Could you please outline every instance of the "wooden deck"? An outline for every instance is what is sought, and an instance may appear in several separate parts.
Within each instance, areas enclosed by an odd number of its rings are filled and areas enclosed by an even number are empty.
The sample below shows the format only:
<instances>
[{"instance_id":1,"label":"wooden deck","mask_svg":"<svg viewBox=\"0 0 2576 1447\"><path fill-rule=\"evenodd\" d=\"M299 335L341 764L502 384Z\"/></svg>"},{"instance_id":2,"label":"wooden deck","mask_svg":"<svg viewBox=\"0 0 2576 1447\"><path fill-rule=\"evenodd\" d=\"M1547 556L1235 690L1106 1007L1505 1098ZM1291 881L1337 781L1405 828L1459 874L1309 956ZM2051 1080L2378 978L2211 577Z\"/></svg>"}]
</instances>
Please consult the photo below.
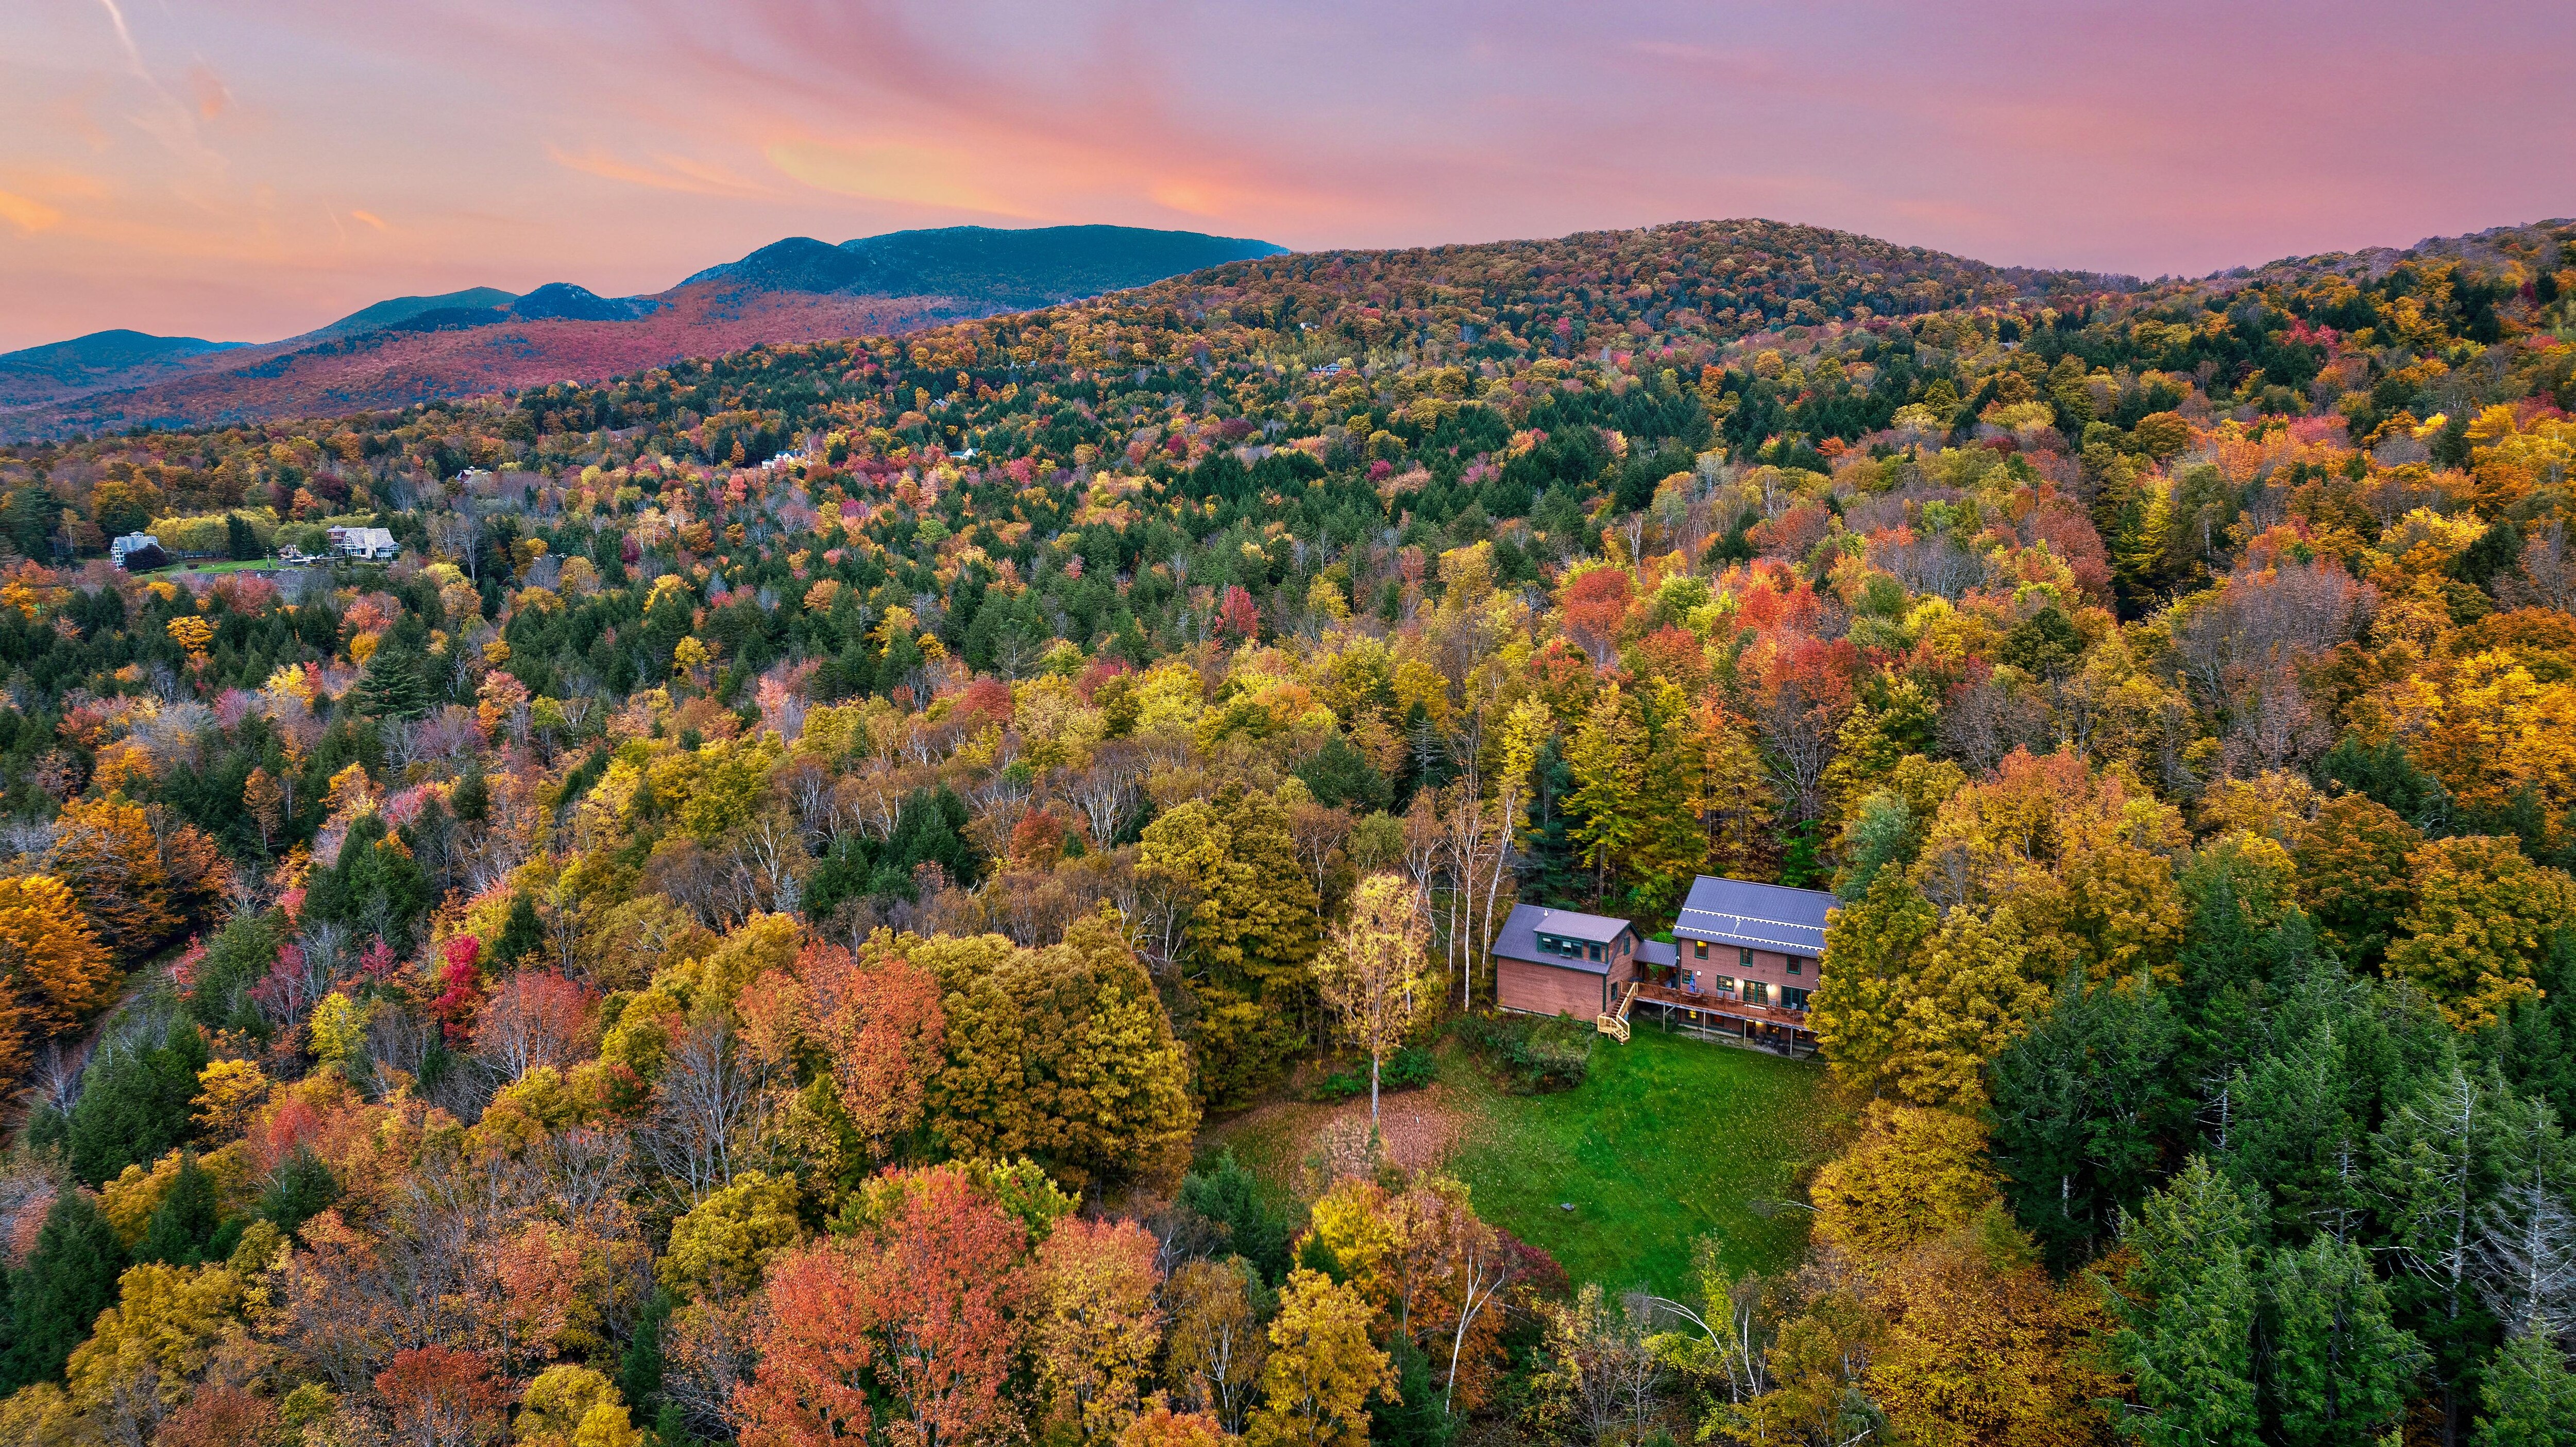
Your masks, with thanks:
<instances>
[{"instance_id":1,"label":"wooden deck","mask_svg":"<svg viewBox=\"0 0 2576 1447\"><path fill-rule=\"evenodd\" d=\"M1808 1033L1807 1012L1748 1004L1707 993L1688 992L1659 985L1641 983L1634 986L1636 1002L1698 1011L1745 1023L1771 1026L1804 1034Z\"/></svg>"}]
</instances>

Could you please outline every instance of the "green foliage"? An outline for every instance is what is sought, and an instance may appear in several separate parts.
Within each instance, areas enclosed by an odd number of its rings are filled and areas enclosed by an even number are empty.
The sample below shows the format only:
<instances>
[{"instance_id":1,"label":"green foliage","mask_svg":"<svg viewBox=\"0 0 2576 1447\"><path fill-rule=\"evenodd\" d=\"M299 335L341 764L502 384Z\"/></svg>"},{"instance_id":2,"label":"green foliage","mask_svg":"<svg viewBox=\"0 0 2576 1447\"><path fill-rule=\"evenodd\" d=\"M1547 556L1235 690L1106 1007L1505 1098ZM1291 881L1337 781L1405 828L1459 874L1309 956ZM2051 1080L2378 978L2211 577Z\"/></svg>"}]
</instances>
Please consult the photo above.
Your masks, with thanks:
<instances>
[{"instance_id":1,"label":"green foliage","mask_svg":"<svg viewBox=\"0 0 2576 1447\"><path fill-rule=\"evenodd\" d=\"M97 1315L115 1302L117 1279L125 1264L123 1247L91 1194L67 1187L58 1192L45 1217L25 1268L13 1274L9 1284L10 1340L0 1366L10 1390L36 1382L59 1379L73 1348L86 1338Z\"/></svg>"},{"instance_id":2,"label":"green foliage","mask_svg":"<svg viewBox=\"0 0 2576 1447\"><path fill-rule=\"evenodd\" d=\"M2253 1262L2260 1194L2248 1195L2196 1157L2166 1187L2147 1199L2139 1216L2123 1219L2121 1237L2138 1261L2112 1305L2121 1325L2109 1344L2119 1363L2133 1378L2141 1412L2120 1419L2131 1436L2151 1447L2253 1447L2260 1441L2254 1339L2257 1299Z\"/></svg>"},{"instance_id":3,"label":"green foliage","mask_svg":"<svg viewBox=\"0 0 2576 1447\"><path fill-rule=\"evenodd\" d=\"M283 1232L292 1233L338 1200L342 1189L330 1167L308 1146L300 1146L272 1172L270 1184L261 1196L257 1209L259 1216Z\"/></svg>"},{"instance_id":4,"label":"green foliage","mask_svg":"<svg viewBox=\"0 0 2576 1447\"><path fill-rule=\"evenodd\" d=\"M1222 1151L1206 1173L1192 1172L1184 1180L1179 1197L1180 1204L1220 1227L1226 1249L1254 1264L1263 1280L1274 1287L1284 1281L1289 1267L1290 1224L1268 1206L1252 1173L1239 1164L1230 1148Z\"/></svg>"},{"instance_id":5,"label":"green foliage","mask_svg":"<svg viewBox=\"0 0 2576 1447\"><path fill-rule=\"evenodd\" d=\"M93 1185L102 1185L132 1164L148 1165L188 1138L193 1129L193 1102L198 1090L198 1075L211 1059L204 1037L193 1022L173 1020L157 1045L136 1042L103 1048L84 1073L81 1097L70 1113L67 1135L71 1163L78 1176Z\"/></svg>"},{"instance_id":6,"label":"green foliage","mask_svg":"<svg viewBox=\"0 0 2576 1447\"><path fill-rule=\"evenodd\" d=\"M213 1257L229 1255L229 1251L215 1249L222 1222L214 1178L198 1164L194 1151L182 1151L177 1176L151 1214L143 1240L136 1249L136 1259L190 1267Z\"/></svg>"},{"instance_id":7,"label":"green foliage","mask_svg":"<svg viewBox=\"0 0 2576 1447\"><path fill-rule=\"evenodd\" d=\"M1571 1090L1584 1083L1592 1061L1598 1036L1589 1023L1505 1012L1461 1017L1454 1029L1494 1074L1502 1089L1515 1094L1539 1094Z\"/></svg>"}]
</instances>

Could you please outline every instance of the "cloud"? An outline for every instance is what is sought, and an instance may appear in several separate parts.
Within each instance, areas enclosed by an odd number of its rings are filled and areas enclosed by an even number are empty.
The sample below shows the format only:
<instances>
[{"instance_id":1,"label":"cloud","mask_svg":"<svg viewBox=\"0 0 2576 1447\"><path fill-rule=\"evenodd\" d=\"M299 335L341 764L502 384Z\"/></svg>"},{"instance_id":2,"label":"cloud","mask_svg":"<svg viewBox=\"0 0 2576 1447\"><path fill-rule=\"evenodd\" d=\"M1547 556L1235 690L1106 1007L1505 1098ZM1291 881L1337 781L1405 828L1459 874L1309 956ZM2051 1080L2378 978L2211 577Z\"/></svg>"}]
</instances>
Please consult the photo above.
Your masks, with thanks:
<instances>
[{"instance_id":1,"label":"cloud","mask_svg":"<svg viewBox=\"0 0 2576 1447\"><path fill-rule=\"evenodd\" d=\"M201 120L213 121L229 107L233 99L229 89L213 69L201 60L191 65L188 75L190 96Z\"/></svg>"},{"instance_id":2,"label":"cloud","mask_svg":"<svg viewBox=\"0 0 2576 1447\"><path fill-rule=\"evenodd\" d=\"M59 223L62 218L61 211L35 200L0 190L0 216L28 233L45 230Z\"/></svg>"},{"instance_id":3,"label":"cloud","mask_svg":"<svg viewBox=\"0 0 2576 1447\"><path fill-rule=\"evenodd\" d=\"M949 150L896 141L838 141L802 139L772 143L764 151L766 158L784 174L814 189L866 199L922 206L951 208L1024 218L1034 214L968 174L976 168L971 157Z\"/></svg>"},{"instance_id":4,"label":"cloud","mask_svg":"<svg viewBox=\"0 0 2576 1447\"><path fill-rule=\"evenodd\" d=\"M646 187L700 195L740 198L769 196L771 189L709 164L666 154L652 156L650 165L636 165L594 149L576 156L550 143L545 152L559 166L587 174Z\"/></svg>"},{"instance_id":5,"label":"cloud","mask_svg":"<svg viewBox=\"0 0 2576 1447\"><path fill-rule=\"evenodd\" d=\"M353 209L348 213L351 218L371 227L380 232L390 230L386 222L370 212L362 209Z\"/></svg>"}]
</instances>

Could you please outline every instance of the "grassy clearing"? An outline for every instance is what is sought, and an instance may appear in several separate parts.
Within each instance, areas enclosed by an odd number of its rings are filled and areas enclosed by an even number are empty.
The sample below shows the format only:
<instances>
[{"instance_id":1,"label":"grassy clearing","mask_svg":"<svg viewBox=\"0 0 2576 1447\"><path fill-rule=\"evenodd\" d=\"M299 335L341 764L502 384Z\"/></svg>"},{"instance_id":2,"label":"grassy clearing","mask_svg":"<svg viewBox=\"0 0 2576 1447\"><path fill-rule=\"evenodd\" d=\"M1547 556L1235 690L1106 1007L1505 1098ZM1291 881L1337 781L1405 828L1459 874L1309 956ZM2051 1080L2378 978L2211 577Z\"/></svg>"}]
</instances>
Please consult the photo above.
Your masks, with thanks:
<instances>
[{"instance_id":1,"label":"grassy clearing","mask_svg":"<svg viewBox=\"0 0 2576 1447\"><path fill-rule=\"evenodd\" d=\"M1771 1272L1793 1265L1806 1245L1807 1213L1787 1208L1763 1217L1753 1202L1798 1198L1800 1176L1830 1155L1844 1127L1819 1065L1663 1034L1642 1021L1629 1044L1600 1041L1584 1086L1552 1096L1509 1096L1496 1089L1471 1055L1453 1044L1440 1053L1440 1084L1432 1093L1388 1097L1387 1111L1428 1107L1461 1117L1446 1165L1470 1186L1479 1215L1552 1252L1574 1280L1675 1292L1685 1286L1694 1239L1714 1231L1730 1268ZM1210 1125L1200 1142L1203 1161L1227 1147L1284 1202L1312 1187L1306 1166L1326 1125L1349 1109L1283 1101Z\"/></svg>"},{"instance_id":2,"label":"grassy clearing","mask_svg":"<svg viewBox=\"0 0 2576 1447\"><path fill-rule=\"evenodd\" d=\"M1584 1086L1559 1094L1516 1098L1498 1093L1463 1056L1445 1076L1460 1083L1461 1104L1478 1115L1451 1162L1484 1217L1551 1251L1575 1281L1596 1280L1615 1290L1641 1285L1670 1295L1686 1285L1694 1239L1715 1231L1731 1269L1771 1272L1793 1265L1806 1246L1806 1212L1781 1208L1766 1218L1752 1204L1799 1198L1799 1176L1829 1156L1842 1128L1819 1065L1662 1033L1641 1022L1630 1043L1600 1042Z\"/></svg>"}]
</instances>

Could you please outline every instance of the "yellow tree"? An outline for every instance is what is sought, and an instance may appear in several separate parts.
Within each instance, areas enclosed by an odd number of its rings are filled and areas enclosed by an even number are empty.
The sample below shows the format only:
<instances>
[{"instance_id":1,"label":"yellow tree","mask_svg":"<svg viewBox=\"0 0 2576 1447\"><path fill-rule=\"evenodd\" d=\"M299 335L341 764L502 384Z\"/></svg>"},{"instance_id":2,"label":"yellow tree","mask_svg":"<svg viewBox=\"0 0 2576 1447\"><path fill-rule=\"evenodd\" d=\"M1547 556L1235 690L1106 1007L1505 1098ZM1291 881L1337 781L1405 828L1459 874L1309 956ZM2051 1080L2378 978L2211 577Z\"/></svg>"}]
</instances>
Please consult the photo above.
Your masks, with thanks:
<instances>
[{"instance_id":1,"label":"yellow tree","mask_svg":"<svg viewBox=\"0 0 2576 1447\"><path fill-rule=\"evenodd\" d=\"M1252 1418L1248 1438L1254 1447L1365 1447L1370 1434L1369 1400L1398 1401L1396 1378L1387 1354L1371 1344L1372 1311L1354 1287L1336 1284L1319 1272L1301 1269L1293 1273L1281 1293L1280 1308L1270 1330L1272 1352L1263 1374L1264 1402Z\"/></svg>"},{"instance_id":2,"label":"yellow tree","mask_svg":"<svg viewBox=\"0 0 2576 1447\"><path fill-rule=\"evenodd\" d=\"M171 896L171 880L147 810L117 797L100 800L67 802L57 819L57 838L48 857L48 869L71 890L111 951L137 953L158 944L179 922Z\"/></svg>"},{"instance_id":3,"label":"yellow tree","mask_svg":"<svg viewBox=\"0 0 2576 1447\"><path fill-rule=\"evenodd\" d=\"M117 971L70 891L58 880L42 874L0 879L0 990L0 1080L16 1081L25 1067L29 1036L58 1032L113 1000Z\"/></svg>"},{"instance_id":4,"label":"yellow tree","mask_svg":"<svg viewBox=\"0 0 2576 1447\"><path fill-rule=\"evenodd\" d=\"M208 663L208 650L214 635L214 628L207 620L198 616L189 615L171 619L166 626L167 635L186 652L191 667L201 669Z\"/></svg>"},{"instance_id":5,"label":"yellow tree","mask_svg":"<svg viewBox=\"0 0 2576 1447\"><path fill-rule=\"evenodd\" d=\"M284 826L284 793L276 779L263 767L255 767L244 783L243 804L247 813L258 829L263 853L269 849Z\"/></svg>"},{"instance_id":6,"label":"yellow tree","mask_svg":"<svg viewBox=\"0 0 2576 1447\"><path fill-rule=\"evenodd\" d=\"M1946 1110L1872 1102L1863 1134L1839 1157L1822 1167L1810 1191L1816 1210L1815 1234L1865 1265L1888 1261L1926 1240L1964 1227L2000 1199L1985 1152L1986 1130L1973 1118Z\"/></svg>"},{"instance_id":7,"label":"yellow tree","mask_svg":"<svg viewBox=\"0 0 2576 1447\"><path fill-rule=\"evenodd\" d=\"M1210 1415L1229 1433L1242 1431L1268 1352L1254 1312L1252 1267L1238 1255L1222 1261L1194 1260L1173 1272L1167 1294L1172 1313L1166 1376L1176 1394L1196 1411Z\"/></svg>"},{"instance_id":8,"label":"yellow tree","mask_svg":"<svg viewBox=\"0 0 2576 1447\"><path fill-rule=\"evenodd\" d=\"M1642 727L1615 680L1600 690L1572 739L1566 757L1576 785L1565 801L1579 819L1572 832L1596 875L1595 893L1606 893L1613 860L1625 857L1638 841L1643 826L1639 805L1646 750Z\"/></svg>"},{"instance_id":9,"label":"yellow tree","mask_svg":"<svg viewBox=\"0 0 2576 1447\"><path fill-rule=\"evenodd\" d=\"M1425 931L1420 890L1400 875L1380 873L1363 880L1354 893L1347 920L1334 933L1317 962L1316 975L1323 1000L1346 1038L1371 1057L1371 1134L1377 1131L1382 1060L1401 1046L1423 1009Z\"/></svg>"},{"instance_id":10,"label":"yellow tree","mask_svg":"<svg viewBox=\"0 0 2576 1447\"><path fill-rule=\"evenodd\" d=\"M1136 1419L1143 1387L1161 1341L1165 1316L1155 1298L1162 1282L1156 1237L1132 1221L1093 1221L1076 1217L1059 1222L1038 1251L1037 1264L1045 1305L1033 1331L1039 1367L1057 1419L1088 1445L1112 1442Z\"/></svg>"},{"instance_id":11,"label":"yellow tree","mask_svg":"<svg viewBox=\"0 0 2576 1447\"><path fill-rule=\"evenodd\" d=\"M2563 872L2532 864L2509 838L2465 836L2423 844L2409 859L2415 905L2399 922L2400 936L2387 952L2389 970L2413 978L2459 1029L2478 1029L2494 1022L2515 1000L2539 996L2538 963L2554 934L2576 910L2576 884Z\"/></svg>"}]
</instances>

